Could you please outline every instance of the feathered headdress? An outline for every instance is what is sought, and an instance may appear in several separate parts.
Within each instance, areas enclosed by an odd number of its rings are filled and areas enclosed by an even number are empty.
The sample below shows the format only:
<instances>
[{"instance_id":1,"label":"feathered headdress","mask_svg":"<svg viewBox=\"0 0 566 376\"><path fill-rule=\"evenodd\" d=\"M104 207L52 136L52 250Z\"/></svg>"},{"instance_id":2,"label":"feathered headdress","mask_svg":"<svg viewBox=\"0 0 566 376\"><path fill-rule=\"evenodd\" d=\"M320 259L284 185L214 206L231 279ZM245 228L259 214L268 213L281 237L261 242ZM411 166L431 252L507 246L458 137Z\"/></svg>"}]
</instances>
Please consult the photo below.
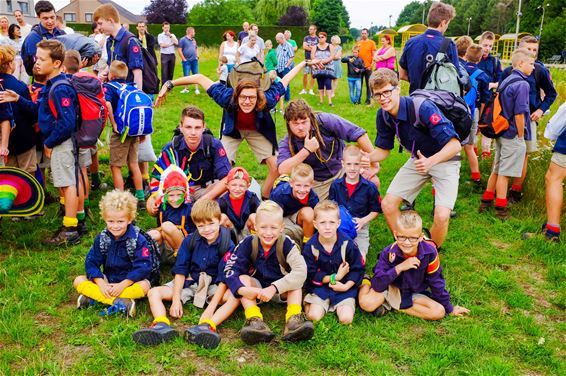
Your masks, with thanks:
<instances>
[{"instance_id":1,"label":"feathered headdress","mask_svg":"<svg viewBox=\"0 0 566 376\"><path fill-rule=\"evenodd\" d=\"M170 148L163 151L162 156L155 164L152 176L159 180L151 185L151 190L158 193L156 198L158 205L162 204L164 209L167 203L167 196L170 191L177 190L185 191L185 195L181 198L185 202L190 202L189 180L185 169L188 169L187 158L183 158L181 162L179 160L177 152Z\"/></svg>"}]
</instances>

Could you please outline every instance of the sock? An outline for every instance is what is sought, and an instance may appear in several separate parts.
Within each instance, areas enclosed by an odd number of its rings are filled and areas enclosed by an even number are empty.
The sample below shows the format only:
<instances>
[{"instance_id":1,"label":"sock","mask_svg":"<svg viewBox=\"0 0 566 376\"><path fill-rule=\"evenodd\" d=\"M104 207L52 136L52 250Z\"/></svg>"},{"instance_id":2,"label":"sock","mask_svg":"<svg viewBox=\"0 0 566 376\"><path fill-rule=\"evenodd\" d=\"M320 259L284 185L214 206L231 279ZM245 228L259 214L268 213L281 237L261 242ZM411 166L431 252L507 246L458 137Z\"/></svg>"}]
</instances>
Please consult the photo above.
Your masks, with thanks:
<instances>
[{"instance_id":1,"label":"sock","mask_svg":"<svg viewBox=\"0 0 566 376\"><path fill-rule=\"evenodd\" d=\"M303 239L303 243L305 244L309 241L311 237L304 236Z\"/></svg>"},{"instance_id":2,"label":"sock","mask_svg":"<svg viewBox=\"0 0 566 376\"><path fill-rule=\"evenodd\" d=\"M371 281L369 279L365 278L364 278L361 283L362 285L366 285L371 286Z\"/></svg>"},{"instance_id":3,"label":"sock","mask_svg":"<svg viewBox=\"0 0 566 376\"><path fill-rule=\"evenodd\" d=\"M560 224L553 224L547 223L545 226L546 230L546 233L553 236L560 236L561 230Z\"/></svg>"},{"instance_id":4,"label":"sock","mask_svg":"<svg viewBox=\"0 0 566 376\"><path fill-rule=\"evenodd\" d=\"M90 200L89 198L85 198L84 201L84 207L85 209L90 208Z\"/></svg>"},{"instance_id":5,"label":"sock","mask_svg":"<svg viewBox=\"0 0 566 376\"><path fill-rule=\"evenodd\" d=\"M86 216L85 211L81 211L77 212L77 219L79 222L83 222L85 220Z\"/></svg>"},{"instance_id":6,"label":"sock","mask_svg":"<svg viewBox=\"0 0 566 376\"><path fill-rule=\"evenodd\" d=\"M483 195L482 198L483 201L493 201L495 197L495 192L493 192L486 190Z\"/></svg>"},{"instance_id":7,"label":"sock","mask_svg":"<svg viewBox=\"0 0 566 376\"><path fill-rule=\"evenodd\" d=\"M302 309L301 305L299 304L289 304L287 308L287 310L285 318L286 322L288 321L290 317L294 316L301 313Z\"/></svg>"},{"instance_id":8,"label":"sock","mask_svg":"<svg viewBox=\"0 0 566 376\"><path fill-rule=\"evenodd\" d=\"M435 196L436 192L434 187L432 187L431 193L433 197Z\"/></svg>"},{"instance_id":9,"label":"sock","mask_svg":"<svg viewBox=\"0 0 566 376\"><path fill-rule=\"evenodd\" d=\"M246 319L250 319L254 317L256 317L262 320L263 320L263 316L259 307L255 305L253 306L251 306L246 309L245 310L245 315Z\"/></svg>"},{"instance_id":10,"label":"sock","mask_svg":"<svg viewBox=\"0 0 566 376\"><path fill-rule=\"evenodd\" d=\"M142 179L148 181L149 179L149 173L144 173L146 174L142 174Z\"/></svg>"},{"instance_id":11,"label":"sock","mask_svg":"<svg viewBox=\"0 0 566 376\"><path fill-rule=\"evenodd\" d=\"M76 228L78 224L78 220L75 216L75 218L64 216L63 221L63 226L66 227L74 227Z\"/></svg>"},{"instance_id":12,"label":"sock","mask_svg":"<svg viewBox=\"0 0 566 376\"><path fill-rule=\"evenodd\" d=\"M93 282L89 281L83 281L76 288L78 293L88 297L104 304L111 305L113 304L115 298L106 298L102 293L98 285Z\"/></svg>"},{"instance_id":13,"label":"sock","mask_svg":"<svg viewBox=\"0 0 566 376\"><path fill-rule=\"evenodd\" d=\"M64 197L60 197L59 201L61 205L65 205L65 199Z\"/></svg>"},{"instance_id":14,"label":"sock","mask_svg":"<svg viewBox=\"0 0 566 376\"><path fill-rule=\"evenodd\" d=\"M152 323L152 325L159 323L164 323L168 325L171 325L170 320L165 316L158 316L157 318L156 316Z\"/></svg>"},{"instance_id":15,"label":"sock","mask_svg":"<svg viewBox=\"0 0 566 376\"><path fill-rule=\"evenodd\" d=\"M199 321L199 325L201 324L205 324L209 325L210 328L214 331L216 331L216 325L213 321L208 319L204 319Z\"/></svg>"},{"instance_id":16,"label":"sock","mask_svg":"<svg viewBox=\"0 0 566 376\"><path fill-rule=\"evenodd\" d=\"M146 294L143 289L139 283L135 283L130 286L124 289L120 295L119 296L120 298L124 298L137 299L145 297Z\"/></svg>"},{"instance_id":17,"label":"sock","mask_svg":"<svg viewBox=\"0 0 566 376\"><path fill-rule=\"evenodd\" d=\"M504 208L507 206L508 202L507 198L496 198L495 203L496 209L497 207Z\"/></svg>"},{"instance_id":18,"label":"sock","mask_svg":"<svg viewBox=\"0 0 566 376\"><path fill-rule=\"evenodd\" d=\"M144 200L145 196L144 198L144 193L143 189L141 190L137 190L135 191L135 195L136 199L140 200Z\"/></svg>"},{"instance_id":19,"label":"sock","mask_svg":"<svg viewBox=\"0 0 566 376\"><path fill-rule=\"evenodd\" d=\"M472 172L471 175L471 180L477 181L481 179L481 175L480 172Z\"/></svg>"},{"instance_id":20,"label":"sock","mask_svg":"<svg viewBox=\"0 0 566 376\"><path fill-rule=\"evenodd\" d=\"M516 184L512 184L511 189L512 190L517 192L521 192L522 190L522 185Z\"/></svg>"}]
</instances>

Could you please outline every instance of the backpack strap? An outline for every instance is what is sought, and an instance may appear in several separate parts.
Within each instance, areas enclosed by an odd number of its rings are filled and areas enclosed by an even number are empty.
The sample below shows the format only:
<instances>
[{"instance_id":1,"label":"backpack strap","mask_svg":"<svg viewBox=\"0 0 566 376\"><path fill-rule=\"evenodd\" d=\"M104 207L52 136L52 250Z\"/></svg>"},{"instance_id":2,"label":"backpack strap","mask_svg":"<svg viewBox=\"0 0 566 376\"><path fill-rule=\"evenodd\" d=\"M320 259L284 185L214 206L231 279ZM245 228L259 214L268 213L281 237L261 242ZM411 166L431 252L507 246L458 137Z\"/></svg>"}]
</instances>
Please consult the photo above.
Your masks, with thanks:
<instances>
[{"instance_id":1,"label":"backpack strap","mask_svg":"<svg viewBox=\"0 0 566 376\"><path fill-rule=\"evenodd\" d=\"M259 250L259 239L257 235L253 235L252 240L252 250L250 255L250 259L252 264L253 265L257 259L258 254Z\"/></svg>"},{"instance_id":2,"label":"backpack strap","mask_svg":"<svg viewBox=\"0 0 566 376\"><path fill-rule=\"evenodd\" d=\"M514 83L517 82L525 80L521 77L514 77L508 81L503 85L504 84L498 86L497 92L499 93L503 92L506 88L510 86Z\"/></svg>"},{"instance_id":3,"label":"backpack strap","mask_svg":"<svg viewBox=\"0 0 566 376\"><path fill-rule=\"evenodd\" d=\"M220 245L218 251L219 257L222 259L227 251L228 251L230 239L231 239L230 235L230 231L226 228L222 227L220 229L220 237L221 237L220 241Z\"/></svg>"},{"instance_id":4,"label":"backpack strap","mask_svg":"<svg viewBox=\"0 0 566 376\"><path fill-rule=\"evenodd\" d=\"M315 246L311 246L311 250L313 255L316 261L317 259L318 261L318 259L320 255L320 251Z\"/></svg>"},{"instance_id":5,"label":"backpack strap","mask_svg":"<svg viewBox=\"0 0 566 376\"><path fill-rule=\"evenodd\" d=\"M107 256L109 247L111 240L111 239L106 228L100 233L99 242L99 249L102 255L105 257Z\"/></svg>"},{"instance_id":6,"label":"backpack strap","mask_svg":"<svg viewBox=\"0 0 566 376\"><path fill-rule=\"evenodd\" d=\"M447 54L448 48L449 48L452 41L451 39L445 37L443 40L439 50L436 55L435 60L436 62L440 62L446 59L447 58Z\"/></svg>"},{"instance_id":7,"label":"backpack strap","mask_svg":"<svg viewBox=\"0 0 566 376\"><path fill-rule=\"evenodd\" d=\"M134 238L132 239L133 238L126 239L126 247L127 253L131 261L133 262L135 258L135 251L137 247L137 240L139 236L141 229L137 226L133 226L134 232Z\"/></svg>"},{"instance_id":8,"label":"backpack strap","mask_svg":"<svg viewBox=\"0 0 566 376\"><path fill-rule=\"evenodd\" d=\"M276 255L280 266L288 273L292 270L291 269L288 263L287 263L283 248L284 248L284 243L286 238L283 234L277 239L276 246Z\"/></svg>"},{"instance_id":9,"label":"backpack strap","mask_svg":"<svg viewBox=\"0 0 566 376\"><path fill-rule=\"evenodd\" d=\"M204 155L206 159L212 162L213 160L212 154L214 154L210 151L212 150L212 145L214 136L211 134L207 133L203 133L204 149Z\"/></svg>"},{"instance_id":10,"label":"backpack strap","mask_svg":"<svg viewBox=\"0 0 566 376\"><path fill-rule=\"evenodd\" d=\"M469 77L470 79L471 80L475 80L482 72L483 74L483 71L479 69L476 69L473 74Z\"/></svg>"}]
</instances>

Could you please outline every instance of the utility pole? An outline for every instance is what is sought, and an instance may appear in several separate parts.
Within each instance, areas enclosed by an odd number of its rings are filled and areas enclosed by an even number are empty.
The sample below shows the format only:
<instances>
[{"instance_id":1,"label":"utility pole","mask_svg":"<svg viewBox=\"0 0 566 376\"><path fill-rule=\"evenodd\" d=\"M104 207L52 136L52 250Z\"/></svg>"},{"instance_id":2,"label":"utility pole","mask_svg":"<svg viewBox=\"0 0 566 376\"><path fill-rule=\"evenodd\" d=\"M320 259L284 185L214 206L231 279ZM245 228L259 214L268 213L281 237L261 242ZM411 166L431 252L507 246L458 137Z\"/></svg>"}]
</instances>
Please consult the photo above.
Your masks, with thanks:
<instances>
[{"instance_id":1,"label":"utility pole","mask_svg":"<svg viewBox=\"0 0 566 376\"><path fill-rule=\"evenodd\" d=\"M522 16L521 10L522 4L522 0L519 0L517 14L516 30L515 37L515 42L514 49L517 49L518 43L518 38L520 30L520 20Z\"/></svg>"},{"instance_id":2,"label":"utility pole","mask_svg":"<svg viewBox=\"0 0 566 376\"><path fill-rule=\"evenodd\" d=\"M473 17L468 17L467 20L468 21L467 34L469 37L470 33L470 26L472 18Z\"/></svg>"},{"instance_id":3,"label":"utility pole","mask_svg":"<svg viewBox=\"0 0 566 376\"><path fill-rule=\"evenodd\" d=\"M538 9L542 8L542 14L540 26L539 31L539 41L541 40L542 34L543 26L545 14L545 9L551 4L547 3L545 4L543 4L536 8Z\"/></svg>"},{"instance_id":4,"label":"utility pole","mask_svg":"<svg viewBox=\"0 0 566 376\"><path fill-rule=\"evenodd\" d=\"M421 23L424 24L425 14L426 5L426 1L424 1L423 4L422 19Z\"/></svg>"}]
</instances>

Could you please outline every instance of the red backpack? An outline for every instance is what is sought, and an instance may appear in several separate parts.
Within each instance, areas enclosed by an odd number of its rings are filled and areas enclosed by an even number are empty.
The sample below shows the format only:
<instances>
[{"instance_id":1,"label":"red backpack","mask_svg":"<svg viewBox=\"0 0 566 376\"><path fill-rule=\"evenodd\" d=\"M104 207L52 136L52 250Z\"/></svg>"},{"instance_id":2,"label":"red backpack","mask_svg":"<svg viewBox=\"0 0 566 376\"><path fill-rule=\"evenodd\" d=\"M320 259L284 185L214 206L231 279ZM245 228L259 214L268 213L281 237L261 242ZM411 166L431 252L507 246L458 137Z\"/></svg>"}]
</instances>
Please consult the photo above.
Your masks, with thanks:
<instances>
[{"instance_id":1,"label":"red backpack","mask_svg":"<svg viewBox=\"0 0 566 376\"><path fill-rule=\"evenodd\" d=\"M52 98L52 93L55 88L60 85L70 85L76 92L79 104L79 110L77 113L77 121L78 127L74 135L77 143L78 147L85 148L94 147L103 130L106 123L107 115L107 111L102 82L94 74L87 72L79 72L63 80L57 81L51 88L49 95L49 104L52 114L57 118L57 113Z\"/></svg>"}]
</instances>

